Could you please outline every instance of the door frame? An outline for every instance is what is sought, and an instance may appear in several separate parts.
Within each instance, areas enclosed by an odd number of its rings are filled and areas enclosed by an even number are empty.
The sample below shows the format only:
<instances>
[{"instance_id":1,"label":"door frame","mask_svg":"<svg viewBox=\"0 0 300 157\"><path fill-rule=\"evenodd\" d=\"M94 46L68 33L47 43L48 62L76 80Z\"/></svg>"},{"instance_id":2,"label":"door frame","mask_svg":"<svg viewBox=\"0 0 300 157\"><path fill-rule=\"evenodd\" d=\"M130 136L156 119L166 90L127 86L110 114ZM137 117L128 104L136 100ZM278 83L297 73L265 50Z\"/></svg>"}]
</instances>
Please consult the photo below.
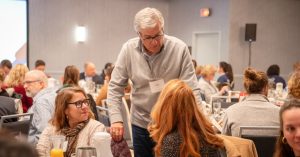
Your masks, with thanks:
<instances>
[{"instance_id":1,"label":"door frame","mask_svg":"<svg viewBox=\"0 0 300 157\"><path fill-rule=\"evenodd\" d=\"M220 52L221 40L221 31L195 31L194 33L193 31L192 44L192 59L196 60L197 58L197 35L206 34L218 34L219 36L218 54L218 62L220 62L220 56L221 56L220 54L221 50Z\"/></svg>"}]
</instances>

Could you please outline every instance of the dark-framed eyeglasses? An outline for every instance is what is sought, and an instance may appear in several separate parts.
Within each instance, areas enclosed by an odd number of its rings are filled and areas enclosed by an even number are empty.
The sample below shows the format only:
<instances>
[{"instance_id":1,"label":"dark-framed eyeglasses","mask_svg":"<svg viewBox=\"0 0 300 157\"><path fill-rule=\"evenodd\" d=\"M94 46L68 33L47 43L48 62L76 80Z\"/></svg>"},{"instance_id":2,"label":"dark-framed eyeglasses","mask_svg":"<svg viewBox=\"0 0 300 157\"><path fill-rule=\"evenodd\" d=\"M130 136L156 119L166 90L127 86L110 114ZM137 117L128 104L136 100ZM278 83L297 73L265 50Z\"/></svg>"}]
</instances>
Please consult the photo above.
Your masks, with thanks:
<instances>
[{"instance_id":1,"label":"dark-framed eyeglasses","mask_svg":"<svg viewBox=\"0 0 300 157\"><path fill-rule=\"evenodd\" d=\"M87 106L91 105L90 104L90 99L86 99L82 101L80 100L76 102L72 103L67 103L70 104L76 104L74 105L78 108L82 108L82 105L85 104Z\"/></svg>"},{"instance_id":2,"label":"dark-framed eyeglasses","mask_svg":"<svg viewBox=\"0 0 300 157\"><path fill-rule=\"evenodd\" d=\"M34 81L27 81L23 83L23 86L27 85L25 84L29 85L31 83L35 82L39 82L41 80L36 80Z\"/></svg>"},{"instance_id":3,"label":"dark-framed eyeglasses","mask_svg":"<svg viewBox=\"0 0 300 157\"><path fill-rule=\"evenodd\" d=\"M152 42L154 38L155 40L159 37L160 37L164 36L164 32L163 30L163 34L157 35L153 37L143 38L140 32L138 32L143 41L148 42Z\"/></svg>"}]
</instances>

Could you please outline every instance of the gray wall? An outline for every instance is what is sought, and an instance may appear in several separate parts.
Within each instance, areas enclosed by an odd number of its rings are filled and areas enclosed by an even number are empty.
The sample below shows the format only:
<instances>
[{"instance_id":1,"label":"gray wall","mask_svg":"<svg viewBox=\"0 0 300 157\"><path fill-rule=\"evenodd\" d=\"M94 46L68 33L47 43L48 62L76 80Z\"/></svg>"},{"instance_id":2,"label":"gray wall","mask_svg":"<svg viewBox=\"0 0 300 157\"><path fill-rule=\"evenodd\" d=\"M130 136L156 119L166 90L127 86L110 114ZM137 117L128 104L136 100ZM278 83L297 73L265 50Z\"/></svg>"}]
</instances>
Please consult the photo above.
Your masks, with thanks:
<instances>
[{"instance_id":1,"label":"gray wall","mask_svg":"<svg viewBox=\"0 0 300 157\"><path fill-rule=\"evenodd\" d=\"M166 34L168 31L168 2L163 0L29 0L29 63L30 69L34 69L34 64L37 59L43 59L46 63L46 67L45 72L53 77L58 79L63 75L64 69L67 65L76 65L82 73L84 69L84 63L88 61L94 62L96 66L98 75L104 67L105 63L110 62L114 63L117 59L119 53L123 44L129 39L137 36L133 27L133 20L136 13L140 10L146 7L154 7L161 11L165 19ZM78 43L76 39L76 28L83 24L86 28L86 41L83 43Z\"/></svg>"},{"instance_id":2,"label":"gray wall","mask_svg":"<svg viewBox=\"0 0 300 157\"><path fill-rule=\"evenodd\" d=\"M243 72L248 66L249 42L245 42L245 23L257 23L257 41L251 43L252 55L251 69L259 69L266 72L268 67L273 64L278 64L281 70L281 74L286 81L288 80L288 75L293 69L293 64L300 60L300 43L299 45L300 37L300 1L290 0L230 0L230 18L229 41L229 61L232 65L234 74L235 74L236 90L244 90L242 84Z\"/></svg>"},{"instance_id":3,"label":"gray wall","mask_svg":"<svg viewBox=\"0 0 300 157\"><path fill-rule=\"evenodd\" d=\"M192 46L192 40L193 32L204 31L221 31L220 59L223 61L228 61L228 57L229 23L229 15L230 1L228 0L169 0L169 34L178 38L184 41L188 46ZM200 10L206 8L211 9L211 16L204 18L200 17ZM197 63L200 65L202 63Z\"/></svg>"}]
</instances>

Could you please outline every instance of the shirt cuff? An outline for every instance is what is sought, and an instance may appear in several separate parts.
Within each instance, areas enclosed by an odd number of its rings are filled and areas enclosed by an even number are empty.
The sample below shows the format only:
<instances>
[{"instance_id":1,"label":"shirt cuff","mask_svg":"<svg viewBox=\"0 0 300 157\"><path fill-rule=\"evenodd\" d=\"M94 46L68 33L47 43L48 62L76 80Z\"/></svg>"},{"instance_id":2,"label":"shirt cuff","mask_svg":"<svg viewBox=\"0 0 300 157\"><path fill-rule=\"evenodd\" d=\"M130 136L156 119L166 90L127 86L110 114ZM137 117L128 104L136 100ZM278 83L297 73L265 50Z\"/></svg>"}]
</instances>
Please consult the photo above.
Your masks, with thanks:
<instances>
[{"instance_id":1,"label":"shirt cuff","mask_svg":"<svg viewBox=\"0 0 300 157\"><path fill-rule=\"evenodd\" d=\"M120 114L112 114L114 115L110 115L110 118L111 124L118 122L123 122L122 115Z\"/></svg>"}]
</instances>

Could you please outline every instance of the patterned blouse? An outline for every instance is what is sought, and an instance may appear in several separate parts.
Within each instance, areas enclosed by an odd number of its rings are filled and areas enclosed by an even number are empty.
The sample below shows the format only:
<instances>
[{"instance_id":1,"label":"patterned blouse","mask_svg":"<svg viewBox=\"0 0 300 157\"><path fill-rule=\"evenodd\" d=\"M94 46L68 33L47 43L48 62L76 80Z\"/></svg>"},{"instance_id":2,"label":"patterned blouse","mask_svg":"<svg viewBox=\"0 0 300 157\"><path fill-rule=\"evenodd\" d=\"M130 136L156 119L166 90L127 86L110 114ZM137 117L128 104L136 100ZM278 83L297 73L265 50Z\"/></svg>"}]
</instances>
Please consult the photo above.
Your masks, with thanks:
<instances>
[{"instance_id":1,"label":"patterned blouse","mask_svg":"<svg viewBox=\"0 0 300 157\"><path fill-rule=\"evenodd\" d=\"M176 130L166 135L166 136L163 140L162 144L161 153L162 157L180 157L180 149L182 141L182 139L178 131ZM216 149L209 148L206 142L203 138L198 138L200 146L200 153L201 157L219 157L221 156L219 151L220 150Z\"/></svg>"}]
</instances>

